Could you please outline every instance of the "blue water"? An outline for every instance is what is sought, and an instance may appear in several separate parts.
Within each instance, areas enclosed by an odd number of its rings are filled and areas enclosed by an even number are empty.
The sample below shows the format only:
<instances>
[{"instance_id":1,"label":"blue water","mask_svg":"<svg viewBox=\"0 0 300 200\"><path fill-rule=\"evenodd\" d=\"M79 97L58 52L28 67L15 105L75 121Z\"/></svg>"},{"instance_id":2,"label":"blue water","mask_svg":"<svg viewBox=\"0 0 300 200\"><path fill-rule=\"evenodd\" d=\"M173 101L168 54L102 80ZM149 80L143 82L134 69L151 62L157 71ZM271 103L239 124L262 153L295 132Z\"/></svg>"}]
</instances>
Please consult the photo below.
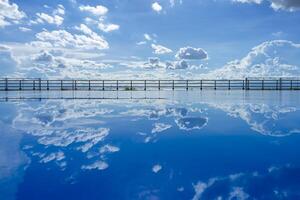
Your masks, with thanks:
<instances>
[{"instance_id":1,"label":"blue water","mask_svg":"<svg viewBox=\"0 0 300 200\"><path fill-rule=\"evenodd\" d=\"M300 92L294 91L182 91L180 92L147 92L101 93L96 95L91 93L14 93L1 93L0 112L0 199L52 199L179 199L300 199ZM82 99L60 99L63 97L82 97ZM30 96L34 99L17 99ZM56 97L52 99L45 99L40 97Z\"/></svg>"}]
</instances>

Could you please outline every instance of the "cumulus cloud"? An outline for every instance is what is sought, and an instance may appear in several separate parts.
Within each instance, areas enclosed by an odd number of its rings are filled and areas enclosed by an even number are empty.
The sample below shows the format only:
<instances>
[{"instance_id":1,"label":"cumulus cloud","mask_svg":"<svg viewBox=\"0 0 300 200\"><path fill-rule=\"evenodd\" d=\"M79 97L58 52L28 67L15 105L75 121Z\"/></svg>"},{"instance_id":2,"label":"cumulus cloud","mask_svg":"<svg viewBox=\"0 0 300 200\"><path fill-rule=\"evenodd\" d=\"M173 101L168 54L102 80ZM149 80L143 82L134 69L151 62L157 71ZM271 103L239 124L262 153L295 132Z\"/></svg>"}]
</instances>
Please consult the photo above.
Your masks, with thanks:
<instances>
[{"instance_id":1,"label":"cumulus cloud","mask_svg":"<svg viewBox=\"0 0 300 200\"><path fill-rule=\"evenodd\" d=\"M196 60L203 60L208 58L208 55L206 51L201 48L187 47L182 47L184 48L180 48L175 57L178 59Z\"/></svg>"},{"instance_id":2,"label":"cumulus cloud","mask_svg":"<svg viewBox=\"0 0 300 200\"><path fill-rule=\"evenodd\" d=\"M13 24L11 23L18 24L21 19L26 17L26 14L22 11L20 11L18 5L14 3L10 3L9 0L0 0L0 28L2 28L6 26Z\"/></svg>"},{"instance_id":3,"label":"cumulus cloud","mask_svg":"<svg viewBox=\"0 0 300 200\"><path fill-rule=\"evenodd\" d=\"M60 4L59 4L56 9L55 8L51 14L43 13L44 12L39 13L36 13L37 19L33 21L31 21L32 24L36 24L38 23L42 24L45 23L54 24L58 26L62 24L64 20L63 16L65 13L65 7Z\"/></svg>"},{"instance_id":4,"label":"cumulus cloud","mask_svg":"<svg viewBox=\"0 0 300 200\"><path fill-rule=\"evenodd\" d=\"M80 29L81 30L82 30L85 35L72 34L64 30L57 30L49 32L50 31L45 30L42 32L36 34L36 38L41 41L44 42L48 42L53 44L53 46L60 47L64 47L88 49L105 49L109 48L109 44L108 43L103 37L92 31L87 27L81 24Z\"/></svg>"},{"instance_id":5,"label":"cumulus cloud","mask_svg":"<svg viewBox=\"0 0 300 200\"><path fill-rule=\"evenodd\" d=\"M155 2L152 4L152 8L155 12L159 12L157 13L161 12L162 8L162 6L157 2Z\"/></svg>"},{"instance_id":6,"label":"cumulus cloud","mask_svg":"<svg viewBox=\"0 0 300 200\"><path fill-rule=\"evenodd\" d=\"M106 162L102 161L98 161L94 163L89 165L84 165L80 168L86 170L96 170L94 169L100 170L104 170L108 168L109 166Z\"/></svg>"},{"instance_id":7,"label":"cumulus cloud","mask_svg":"<svg viewBox=\"0 0 300 200\"><path fill-rule=\"evenodd\" d=\"M154 52L154 54L164 54L170 53L174 52L170 49L161 45L152 44L151 47L153 48Z\"/></svg>"},{"instance_id":8,"label":"cumulus cloud","mask_svg":"<svg viewBox=\"0 0 300 200\"><path fill-rule=\"evenodd\" d=\"M106 15L108 11L109 11L107 7L100 5L95 6L95 7L87 5L88 6L80 6L79 9L81 11L85 11L97 16L101 16Z\"/></svg>"},{"instance_id":9,"label":"cumulus cloud","mask_svg":"<svg viewBox=\"0 0 300 200\"><path fill-rule=\"evenodd\" d=\"M104 32L111 32L117 30L119 30L120 26L119 25L110 23L106 24L102 22L101 21L98 25L98 28Z\"/></svg>"},{"instance_id":10,"label":"cumulus cloud","mask_svg":"<svg viewBox=\"0 0 300 200\"><path fill-rule=\"evenodd\" d=\"M299 196L299 177L294 175L299 174L300 169L296 167L287 165L282 167L275 167L273 166L266 170L262 170L259 172L251 172L243 173L231 174L227 176L219 177L213 177L204 182L199 180L196 184L193 184L195 195L194 193L193 200L206 199L227 199L231 200L262 199L279 199L277 198L293 199L295 197ZM264 185L264 187L261 191L256 189L258 185ZM292 181L288 181L291 177L295 177ZM268 182L268 184L264 183Z\"/></svg>"},{"instance_id":11,"label":"cumulus cloud","mask_svg":"<svg viewBox=\"0 0 300 200\"><path fill-rule=\"evenodd\" d=\"M286 77L291 76L289 77L300 76L300 62L297 55L300 55L300 44L297 44L290 41L282 40L274 40L265 42L253 48L245 57L240 60L236 60L228 63L228 64L221 68L213 71L206 76L217 78L234 78L257 77L274 77L279 76Z\"/></svg>"},{"instance_id":12,"label":"cumulus cloud","mask_svg":"<svg viewBox=\"0 0 300 200\"><path fill-rule=\"evenodd\" d=\"M154 127L151 132L152 133L157 133L162 132L172 127L171 125L162 123L156 123L155 122Z\"/></svg>"},{"instance_id":13,"label":"cumulus cloud","mask_svg":"<svg viewBox=\"0 0 300 200\"><path fill-rule=\"evenodd\" d=\"M300 1L298 0L232 0L233 2L244 3L251 3L260 4L265 1L269 1L271 5L270 6L275 10L283 10L292 12L300 9Z\"/></svg>"},{"instance_id":14,"label":"cumulus cloud","mask_svg":"<svg viewBox=\"0 0 300 200\"><path fill-rule=\"evenodd\" d=\"M41 23L45 23L45 22L50 24L61 25L63 23L64 19L64 18L58 15L51 16L45 13L38 13L36 14L38 18L37 18L36 22Z\"/></svg>"},{"instance_id":15,"label":"cumulus cloud","mask_svg":"<svg viewBox=\"0 0 300 200\"><path fill-rule=\"evenodd\" d=\"M176 123L180 129L188 131L196 129L201 129L206 126L208 122L208 118L204 117L182 117L184 118L179 118L175 120Z\"/></svg>"},{"instance_id":16,"label":"cumulus cloud","mask_svg":"<svg viewBox=\"0 0 300 200\"><path fill-rule=\"evenodd\" d=\"M11 51L8 47L4 46L0 46L0 74L3 75L7 75L13 73L16 69L18 63L12 55Z\"/></svg>"}]
</instances>

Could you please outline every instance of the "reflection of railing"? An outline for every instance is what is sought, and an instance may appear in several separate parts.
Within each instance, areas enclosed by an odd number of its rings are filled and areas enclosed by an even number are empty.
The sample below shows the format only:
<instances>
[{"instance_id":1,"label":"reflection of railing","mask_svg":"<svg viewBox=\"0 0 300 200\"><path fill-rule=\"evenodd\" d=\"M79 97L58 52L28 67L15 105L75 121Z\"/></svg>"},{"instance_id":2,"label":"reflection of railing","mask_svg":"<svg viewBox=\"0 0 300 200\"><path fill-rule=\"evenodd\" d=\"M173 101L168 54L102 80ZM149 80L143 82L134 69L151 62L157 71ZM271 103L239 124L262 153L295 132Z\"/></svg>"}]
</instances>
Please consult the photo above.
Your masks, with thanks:
<instances>
[{"instance_id":1,"label":"reflection of railing","mask_svg":"<svg viewBox=\"0 0 300 200\"><path fill-rule=\"evenodd\" d=\"M29 91L35 90L39 91L52 90L70 90L93 91L109 91L126 90L130 91L139 90L200 90L208 89L217 90L300 90L300 79L291 78L291 79L284 78L272 79L258 79L252 78L229 80L163 80L71 80L67 79L63 80L54 80L32 79L10 79L6 78L4 79L0 79L0 91Z\"/></svg>"}]
</instances>

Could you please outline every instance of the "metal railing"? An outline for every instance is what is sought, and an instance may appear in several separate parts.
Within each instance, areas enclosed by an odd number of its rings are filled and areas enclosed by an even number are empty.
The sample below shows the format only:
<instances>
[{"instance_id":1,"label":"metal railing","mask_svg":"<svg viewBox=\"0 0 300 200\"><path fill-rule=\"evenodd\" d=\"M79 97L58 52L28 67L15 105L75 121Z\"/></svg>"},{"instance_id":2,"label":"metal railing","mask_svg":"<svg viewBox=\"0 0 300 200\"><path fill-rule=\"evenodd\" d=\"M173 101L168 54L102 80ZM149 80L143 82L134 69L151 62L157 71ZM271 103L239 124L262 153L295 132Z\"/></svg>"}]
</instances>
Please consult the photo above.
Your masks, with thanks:
<instances>
[{"instance_id":1,"label":"metal railing","mask_svg":"<svg viewBox=\"0 0 300 200\"><path fill-rule=\"evenodd\" d=\"M35 91L60 90L58 91L69 90L94 91L113 91L124 90L122 91L147 90L203 90L207 89L216 90L300 90L300 79L292 78L261 79L249 78L243 79L221 80L222 79L211 80L206 79L200 80L73 80L69 79L61 80L29 79L15 79L5 78L0 80L0 91Z\"/></svg>"}]
</instances>

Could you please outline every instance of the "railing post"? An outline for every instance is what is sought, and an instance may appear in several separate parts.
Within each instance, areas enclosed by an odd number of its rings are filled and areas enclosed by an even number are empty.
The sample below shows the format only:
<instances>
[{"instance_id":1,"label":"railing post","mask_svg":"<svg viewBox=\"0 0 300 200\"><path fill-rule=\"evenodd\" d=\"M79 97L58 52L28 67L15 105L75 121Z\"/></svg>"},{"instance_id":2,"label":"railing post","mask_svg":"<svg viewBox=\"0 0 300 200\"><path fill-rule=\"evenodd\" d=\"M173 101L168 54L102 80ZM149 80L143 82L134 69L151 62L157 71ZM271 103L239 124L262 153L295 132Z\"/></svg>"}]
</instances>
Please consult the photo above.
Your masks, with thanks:
<instances>
[{"instance_id":1,"label":"railing post","mask_svg":"<svg viewBox=\"0 0 300 200\"><path fill-rule=\"evenodd\" d=\"M216 80L214 80L214 90L218 89L217 88L216 84Z\"/></svg>"},{"instance_id":2,"label":"railing post","mask_svg":"<svg viewBox=\"0 0 300 200\"><path fill-rule=\"evenodd\" d=\"M158 80L158 89L161 90L160 85L160 80Z\"/></svg>"},{"instance_id":3,"label":"railing post","mask_svg":"<svg viewBox=\"0 0 300 200\"><path fill-rule=\"evenodd\" d=\"M189 83L187 79L186 82L186 90L189 90Z\"/></svg>"},{"instance_id":4,"label":"railing post","mask_svg":"<svg viewBox=\"0 0 300 200\"><path fill-rule=\"evenodd\" d=\"M35 90L35 80L33 80L33 90Z\"/></svg>"},{"instance_id":5,"label":"railing post","mask_svg":"<svg viewBox=\"0 0 300 200\"><path fill-rule=\"evenodd\" d=\"M48 79L46 83L47 85L47 90L49 90L49 81Z\"/></svg>"},{"instance_id":6,"label":"railing post","mask_svg":"<svg viewBox=\"0 0 300 200\"><path fill-rule=\"evenodd\" d=\"M41 87L41 78L39 78L39 90L41 91L42 90Z\"/></svg>"},{"instance_id":7,"label":"railing post","mask_svg":"<svg viewBox=\"0 0 300 200\"><path fill-rule=\"evenodd\" d=\"M204 89L203 88L202 84L203 84L201 79L200 81L200 90Z\"/></svg>"},{"instance_id":8,"label":"railing post","mask_svg":"<svg viewBox=\"0 0 300 200\"><path fill-rule=\"evenodd\" d=\"M91 89L91 82L92 81L88 80L88 86L89 92Z\"/></svg>"},{"instance_id":9,"label":"railing post","mask_svg":"<svg viewBox=\"0 0 300 200\"><path fill-rule=\"evenodd\" d=\"M144 80L144 89L146 92L146 86L147 88L146 81L146 80Z\"/></svg>"},{"instance_id":10,"label":"railing post","mask_svg":"<svg viewBox=\"0 0 300 200\"><path fill-rule=\"evenodd\" d=\"M280 78L279 81L280 86L280 90L282 90L282 78Z\"/></svg>"},{"instance_id":11,"label":"railing post","mask_svg":"<svg viewBox=\"0 0 300 200\"><path fill-rule=\"evenodd\" d=\"M117 79L116 84L116 89L118 92L119 88L119 84Z\"/></svg>"},{"instance_id":12,"label":"railing post","mask_svg":"<svg viewBox=\"0 0 300 200\"><path fill-rule=\"evenodd\" d=\"M103 79L102 81L102 89L104 92L105 88L105 83Z\"/></svg>"},{"instance_id":13,"label":"railing post","mask_svg":"<svg viewBox=\"0 0 300 200\"><path fill-rule=\"evenodd\" d=\"M231 81L229 79L228 84L228 89L231 90Z\"/></svg>"},{"instance_id":14,"label":"railing post","mask_svg":"<svg viewBox=\"0 0 300 200\"><path fill-rule=\"evenodd\" d=\"M291 80L290 83L290 90L293 90L293 80Z\"/></svg>"},{"instance_id":15,"label":"railing post","mask_svg":"<svg viewBox=\"0 0 300 200\"><path fill-rule=\"evenodd\" d=\"M19 81L19 90L22 90L22 86L21 79Z\"/></svg>"},{"instance_id":16,"label":"railing post","mask_svg":"<svg viewBox=\"0 0 300 200\"><path fill-rule=\"evenodd\" d=\"M245 90L249 90L248 81L247 77L246 79L245 77Z\"/></svg>"},{"instance_id":17,"label":"railing post","mask_svg":"<svg viewBox=\"0 0 300 200\"><path fill-rule=\"evenodd\" d=\"M264 78L262 81L262 90L264 90Z\"/></svg>"},{"instance_id":18,"label":"railing post","mask_svg":"<svg viewBox=\"0 0 300 200\"><path fill-rule=\"evenodd\" d=\"M63 80L60 81L61 85L60 83L61 87L61 90L63 90Z\"/></svg>"},{"instance_id":19,"label":"railing post","mask_svg":"<svg viewBox=\"0 0 300 200\"><path fill-rule=\"evenodd\" d=\"M132 92L133 88L133 81L131 79L130 84L130 89Z\"/></svg>"},{"instance_id":20,"label":"railing post","mask_svg":"<svg viewBox=\"0 0 300 200\"><path fill-rule=\"evenodd\" d=\"M5 78L5 91L8 91L8 80L9 79Z\"/></svg>"},{"instance_id":21,"label":"railing post","mask_svg":"<svg viewBox=\"0 0 300 200\"><path fill-rule=\"evenodd\" d=\"M175 88L175 82L176 81L172 80L172 90L176 89Z\"/></svg>"},{"instance_id":22,"label":"railing post","mask_svg":"<svg viewBox=\"0 0 300 200\"><path fill-rule=\"evenodd\" d=\"M242 90L245 90L245 82L246 81L242 80Z\"/></svg>"}]
</instances>

